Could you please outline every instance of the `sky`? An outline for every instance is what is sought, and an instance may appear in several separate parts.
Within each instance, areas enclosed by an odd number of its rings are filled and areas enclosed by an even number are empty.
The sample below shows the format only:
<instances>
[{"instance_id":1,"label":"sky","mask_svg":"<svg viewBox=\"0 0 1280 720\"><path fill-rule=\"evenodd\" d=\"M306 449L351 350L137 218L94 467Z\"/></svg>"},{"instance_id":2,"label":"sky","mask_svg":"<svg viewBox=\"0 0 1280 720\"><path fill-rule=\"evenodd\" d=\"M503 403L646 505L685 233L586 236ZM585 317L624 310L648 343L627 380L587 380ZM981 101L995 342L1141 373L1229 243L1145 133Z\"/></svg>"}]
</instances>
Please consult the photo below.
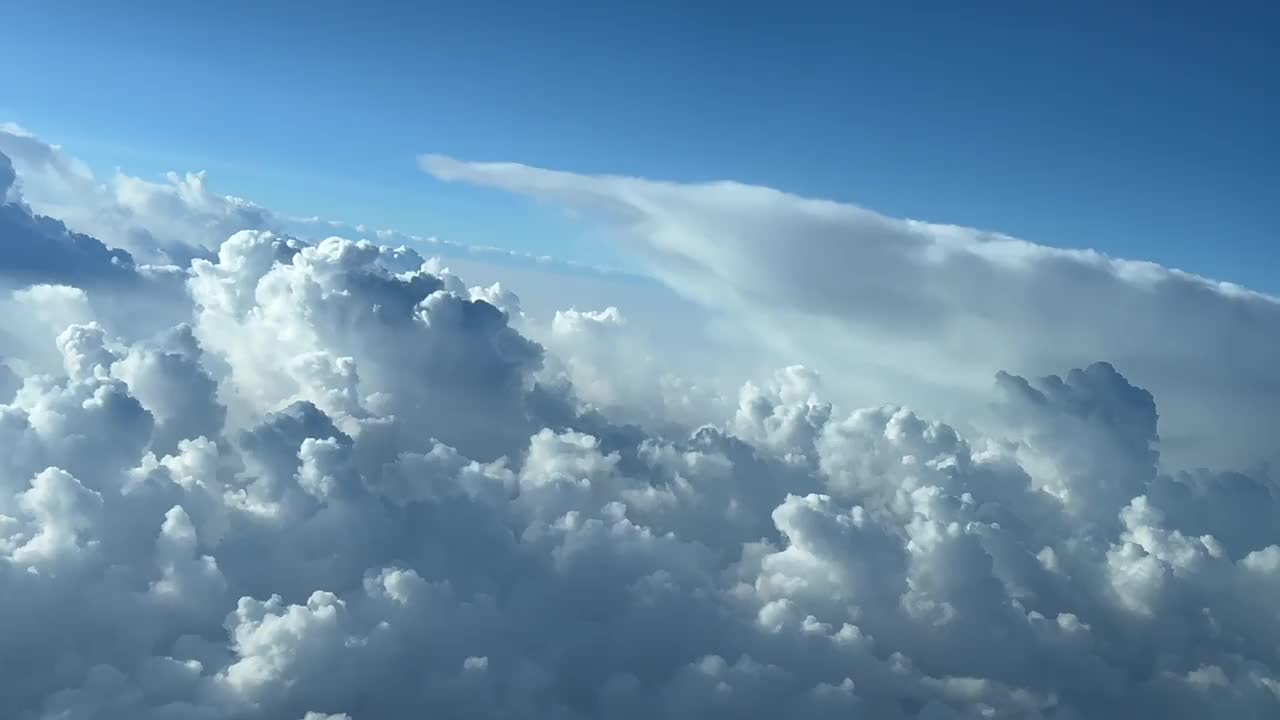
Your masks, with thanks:
<instances>
[{"instance_id":1,"label":"sky","mask_svg":"<svg viewBox=\"0 0 1280 720\"><path fill-rule=\"evenodd\" d=\"M604 265L629 266L629 260L581 223L537 204L422 177L412 159L423 153L688 182L728 179L862 205L888 215L995 230L1049 246L1097 249L1277 292L1275 228L1280 222L1280 96L1275 79L1280 12L1272 3L1014 3L809 3L620 3L309 3L137 3L135 7L55 1L7 6L0 74L0 114L75 152L101 174L117 168L148 179L170 170L206 169L221 190L297 216L322 213L334 219Z\"/></svg>"}]
</instances>

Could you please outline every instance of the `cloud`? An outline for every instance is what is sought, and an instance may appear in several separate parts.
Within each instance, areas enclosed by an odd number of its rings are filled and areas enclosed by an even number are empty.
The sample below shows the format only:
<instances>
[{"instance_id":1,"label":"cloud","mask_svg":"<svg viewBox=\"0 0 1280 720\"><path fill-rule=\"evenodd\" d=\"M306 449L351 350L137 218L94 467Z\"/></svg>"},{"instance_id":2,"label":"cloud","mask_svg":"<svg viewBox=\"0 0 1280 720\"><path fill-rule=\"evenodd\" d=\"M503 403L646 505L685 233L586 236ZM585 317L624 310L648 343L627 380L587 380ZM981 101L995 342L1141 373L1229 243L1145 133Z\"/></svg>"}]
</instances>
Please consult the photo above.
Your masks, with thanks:
<instances>
[{"instance_id":1,"label":"cloud","mask_svg":"<svg viewBox=\"0 0 1280 720\"><path fill-rule=\"evenodd\" d=\"M70 185L85 185L92 182L92 173L82 162L64 153L61 147L44 142L14 122L0 123L0 149L20 167L24 178L35 177L38 183L42 180Z\"/></svg>"},{"instance_id":2,"label":"cloud","mask_svg":"<svg viewBox=\"0 0 1280 720\"><path fill-rule=\"evenodd\" d=\"M287 228L299 236L315 238L337 235L347 238L368 240L383 245L407 245L439 256L453 258L471 258L504 266L534 268L556 273L606 278L617 280L644 280L640 276L612 267L582 263L571 259L534 254L498 247L468 244L434 237L405 233L391 228L375 228L362 224L355 224L313 216L311 217L287 217Z\"/></svg>"},{"instance_id":3,"label":"cloud","mask_svg":"<svg viewBox=\"0 0 1280 720\"><path fill-rule=\"evenodd\" d=\"M663 346L646 328L631 328L626 316L614 305L600 310L580 310L576 308L555 311L547 328L527 321L525 327L545 344L550 352L546 377L550 383L560 379L571 384L577 397L589 406L603 410L615 419L660 428L669 423L698 426L705 419L722 417L728 404L710 379L676 374L672 369L676 364L670 354L663 357L656 351Z\"/></svg>"},{"instance_id":4,"label":"cloud","mask_svg":"<svg viewBox=\"0 0 1280 720\"><path fill-rule=\"evenodd\" d=\"M195 260L190 283L192 298L199 308L194 328L201 343L225 356L247 413L262 412L292 398L312 397L328 412L342 412L358 418L367 413L389 414L470 454L488 459L513 451L511 444L527 437L532 428L524 415L523 394L542 358L542 349L507 326L508 314L483 299L474 299L457 278L432 274L416 252L333 238L309 247L269 233L239 232L222 246L216 262ZM323 388L323 399L313 393Z\"/></svg>"},{"instance_id":5,"label":"cloud","mask_svg":"<svg viewBox=\"0 0 1280 720\"><path fill-rule=\"evenodd\" d=\"M138 336L189 317L189 300L183 286L185 274L181 267L138 264L129 252L104 244L100 239L70 230L62 221L35 213L20 192L21 180L15 179L0 201L0 311L0 354L20 358L42 369L59 362L53 352L53 338L71 323L101 322L116 332ZM8 156L0 151L0 181L8 178Z\"/></svg>"},{"instance_id":6,"label":"cloud","mask_svg":"<svg viewBox=\"0 0 1280 720\"><path fill-rule=\"evenodd\" d=\"M15 186L6 188L9 201L0 204L0 263L3 267L0 280L8 285L47 282L53 280L92 285L128 283L134 277L135 265L132 255L124 251L110 248L95 238L71 231L60 221L34 214L24 204ZM0 176L9 159L0 152Z\"/></svg>"},{"instance_id":7,"label":"cloud","mask_svg":"<svg viewBox=\"0 0 1280 720\"><path fill-rule=\"evenodd\" d=\"M117 172L107 183L100 182L88 167L56 145L49 144L15 124L0 124L0 154L9 155L20 179L25 197L37 213L57 216L76 231L97 236L114 248L119 248L146 263L189 263L191 258L208 254L232 233L244 229L266 229L279 227L281 223L268 211L245 200L212 192L207 185L205 173L167 173L159 183Z\"/></svg>"},{"instance_id":8,"label":"cloud","mask_svg":"<svg viewBox=\"0 0 1280 720\"><path fill-rule=\"evenodd\" d=\"M206 172L168 172L153 180L132 176L117 169L111 177L99 179L88 166L59 146L48 142L16 124L7 121L0 126L0 205L8 192L23 196L35 213L57 217L71 230L98 238L108 247L123 250L140 263L188 265L194 257L210 258L226 238L241 230L271 231L317 241L334 234L394 246L403 245L447 257L472 258L489 263L543 269L551 272L617 279L634 278L617 269L493 247L475 245L319 217L297 217L277 213L250 200L216 192Z\"/></svg>"},{"instance_id":9,"label":"cloud","mask_svg":"<svg viewBox=\"0 0 1280 720\"><path fill-rule=\"evenodd\" d=\"M726 182L686 185L615 176L586 176L510 163L472 163L430 154L419 159L423 169L441 179L485 185L558 202L608 222L622 242L673 288L712 307L726 308L776 342L819 362L825 374L849 385L856 396L880 399L888 387L896 396L945 414L971 415L994 366L1040 373L1065 365L1083 365L1104 357L1161 396L1166 430L1161 447L1167 459L1183 464L1198 460L1220 464L1278 459L1269 431L1280 422L1270 398L1280 392L1280 379L1269 360L1280 352L1280 300L1150 263L1115 259L1093 251L1050 248L992 232L887 217L856 206L795 196L767 188Z\"/></svg>"},{"instance_id":10,"label":"cloud","mask_svg":"<svg viewBox=\"0 0 1280 720\"><path fill-rule=\"evenodd\" d=\"M8 156L0 153L0 204L2 204L10 202L9 195L11 190L13 190L16 183L16 173Z\"/></svg>"},{"instance_id":11,"label":"cloud","mask_svg":"<svg viewBox=\"0 0 1280 720\"><path fill-rule=\"evenodd\" d=\"M426 714L482 718L991 718L1274 717L1280 710L1280 622L1270 601L1280 590L1280 491L1268 473L1162 469L1163 398L1104 361L1057 375L988 374L983 428L954 425L900 405L853 408L828 397L830 377L796 364L744 384L714 423L687 423L659 377L664 338L624 333L630 322L619 310L565 310L550 319L545 347L523 333L525 302L506 287L474 288L411 250L334 237L311 243L266 230L243 230L177 272L184 303L144 282L130 323L109 313L102 285L40 284L8 291L20 345L5 344L0 411L0 656L25 659L0 676L7 713L17 719L365 720Z\"/></svg>"},{"instance_id":12,"label":"cloud","mask_svg":"<svg viewBox=\"0 0 1280 720\"><path fill-rule=\"evenodd\" d=\"M30 376L0 413L0 573L8 591L0 602L0 648L31 661L0 680L15 717L126 718L391 717L422 711L477 717L830 717L857 713L876 718L1268 716L1280 708L1276 618L1264 601L1280 588L1280 504L1271 478L1233 474L1164 474L1156 467L1157 401L1105 363L1045 379L1000 374L992 386L1004 435L968 435L897 406L844 411L823 400L821 379L801 366L742 389L737 410L719 427L649 433L573 409L573 385L538 386L540 347L520 336L487 297L515 307L506 292L475 293L412 253L334 238L313 246L266 233L242 232L225 242L214 261L195 261L188 285L195 309L187 324L146 339L115 338L98 324L73 324L56 337L62 372ZM610 311L561 314L563 332L615 327L621 316ZM552 416L546 399L559 397L569 409Z\"/></svg>"}]
</instances>

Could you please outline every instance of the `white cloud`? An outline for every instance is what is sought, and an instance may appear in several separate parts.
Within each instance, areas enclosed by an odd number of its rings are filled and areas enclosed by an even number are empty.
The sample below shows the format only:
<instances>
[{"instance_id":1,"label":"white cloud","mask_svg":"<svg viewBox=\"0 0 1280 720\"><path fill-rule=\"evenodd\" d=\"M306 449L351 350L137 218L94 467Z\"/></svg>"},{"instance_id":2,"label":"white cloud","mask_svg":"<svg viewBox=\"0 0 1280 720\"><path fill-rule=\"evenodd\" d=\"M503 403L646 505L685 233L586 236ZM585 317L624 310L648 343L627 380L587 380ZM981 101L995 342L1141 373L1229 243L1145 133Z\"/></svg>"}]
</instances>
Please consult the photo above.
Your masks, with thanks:
<instances>
[{"instance_id":1,"label":"white cloud","mask_svg":"<svg viewBox=\"0 0 1280 720\"><path fill-rule=\"evenodd\" d=\"M35 214L18 199L0 205L0 354L23 363L28 369L45 370L61 365L51 340L70 324L82 324L97 321L116 332L135 336L155 331L190 316L189 299L183 288L184 272L176 267L137 266L127 252L111 249L92 237L71 232L59 221Z\"/></svg>"},{"instance_id":2,"label":"white cloud","mask_svg":"<svg viewBox=\"0 0 1280 720\"><path fill-rule=\"evenodd\" d=\"M708 305L730 309L773 342L789 344L809 362L865 399L901 401L968 420L994 366L1036 373L1108 359L1161 397L1166 434L1161 450L1180 465L1207 460L1219 465L1278 460L1270 430L1280 423L1272 398L1280 391L1272 359L1280 353L1280 300L1153 264L1111 258L1096 252L1045 247L995 233L886 217L855 206L794 196L767 188L727 182L687 185L623 177L578 175L509 163L469 163L441 156L423 156L421 166L440 179L481 184L555 201L609 220L621 241L675 289Z\"/></svg>"},{"instance_id":3,"label":"white cloud","mask_svg":"<svg viewBox=\"0 0 1280 720\"><path fill-rule=\"evenodd\" d=\"M1271 601L1280 590L1280 491L1267 473L1166 473L1157 464L1162 401L1102 362L1055 377L987 376L984 433L895 406L854 409L827 399L830 377L794 364L744 386L712 426L686 426L658 380L663 338L636 333L618 310L567 310L549 320L547 349L523 335L525 302L505 288L474 289L412 251L335 238L310 243L256 230L238 232L182 273L183 304L144 282L137 292L158 305L128 323L106 311L113 287L19 284L6 301L31 317L4 358L13 392L0 395L0 653L25 660L0 675L7 717L41 719L360 720L414 716L582 718L1131 718L1274 717L1280 710L1280 623Z\"/></svg>"},{"instance_id":4,"label":"white cloud","mask_svg":"<svg viewBox=\"0 0 1280 720\"><path fill-rule=\"evenodd\" d=\"M474 300L456 277L433 275L415 252L334 238L307 247L271 234L246 231L236 234L221 247L216 263L197 259L192 266L191 295L199 310L193 327L202 344L227 358L236 410L253 416L293 399L307 397L332 414L348 414L355 420L369 413L394 415L416 431L435 436L477 457L491 459L514 450L512 443L527 438L531 427L523 416L523 393L542 360L542 349L507 326L508 315L484 300ZM337 392L317 395L314 390L331 388Z\"/></svg>"},{"instance_id":5,"label":"white cloud","mask_svg":"<svg viewBox=\"0 0 1280 720\"><path fill-rule=\"evenodd\" d=\"M191 258L215 250L227 236L238 230L276 228L281 224L272 213L243 199L216 194L207 187L205 173L166 174L162 182L153 182L118 172L107 182L100 182L88 167L56 145L49 144L12 123L0 124L0 154L9 156L21 179L20 189L24 198L38 214L57 216L74 231L94 235L112 247L126 250L141 262L186 264Z\"/></svg>"},{"instance_id":6,"label":"white cloud","mask_svg":"<svg viewBox=\"0 0 1280 720\"><path fill-rule=\"evenodd\" d=\"M543 342L550 352L547 377L567 379L580 400L604 411L617 420L639 422L651 428L673 422L694 425L709 419L722 417L728 404L720 394L716 381L705 373L701 377L675 374L671 369L680 364L663 349L664 342L642 329L631 328L625 315L614 305L600 310L580 310L576 308L555 311L548 328L529 321L524 328Z\"/></svg>"},{"instance_id":7,"label":"white cloud","mask_svg":"<svg viewBox=\"0 0 1280 720\"><path fill-rule=\"evenodd\" d=\"M0 128L0 202L23 199L35 213L57 218L73 231L94 236L110 248L127 251L138 263L187 265L193 257L209 257L229 235L242 230L267 230L317 241L334 234L353 239L365 239L382 245L414 247L434 254L508 266L604 278L627 277L617 269L493 247L475 245L318 217L297 217L276 213L247 199L216 192L206 172L168 172L154 179L131 176L117 169L109 178L98 178L87 165L56 144L49 143L16 124L3 121Z\"/></svg>"}]
</instances>

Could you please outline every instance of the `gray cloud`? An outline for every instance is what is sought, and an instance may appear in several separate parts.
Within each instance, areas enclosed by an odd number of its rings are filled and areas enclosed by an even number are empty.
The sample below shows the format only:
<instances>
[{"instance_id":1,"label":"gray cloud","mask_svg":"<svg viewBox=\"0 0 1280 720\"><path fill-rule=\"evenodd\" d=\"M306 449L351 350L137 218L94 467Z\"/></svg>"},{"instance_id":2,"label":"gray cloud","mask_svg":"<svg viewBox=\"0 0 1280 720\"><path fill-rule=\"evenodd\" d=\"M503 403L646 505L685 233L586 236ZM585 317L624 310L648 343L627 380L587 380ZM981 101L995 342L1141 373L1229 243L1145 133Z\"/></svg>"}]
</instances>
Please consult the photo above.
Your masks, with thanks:
<instances>
[{"instance_id":1,"label":"gray cloud","mask_svg":"<svg viewBox=\"0 0 1280 720\"><path fill-rule=\"evenodd\" d=\"M0 202L8 202L8 196L10 191L16 183L16 173L10 160L7 155L0 153Z\"/></svg>"},{"instance_id":2,"label":"gray cloud","mask_svg":"<svg viewBox=\"0 0 1280 720\"><path fill-rule=\"evenodd\" d=\"M132 256L124 251L109 248L95 238L68 230L60 221L34 214L22 201L16 183L16 175L8 157L0 151L0 267L0 281L11 286L56 281L94 285L127 283L134 277L135 264Z\"/></svg>"}]
</instances>

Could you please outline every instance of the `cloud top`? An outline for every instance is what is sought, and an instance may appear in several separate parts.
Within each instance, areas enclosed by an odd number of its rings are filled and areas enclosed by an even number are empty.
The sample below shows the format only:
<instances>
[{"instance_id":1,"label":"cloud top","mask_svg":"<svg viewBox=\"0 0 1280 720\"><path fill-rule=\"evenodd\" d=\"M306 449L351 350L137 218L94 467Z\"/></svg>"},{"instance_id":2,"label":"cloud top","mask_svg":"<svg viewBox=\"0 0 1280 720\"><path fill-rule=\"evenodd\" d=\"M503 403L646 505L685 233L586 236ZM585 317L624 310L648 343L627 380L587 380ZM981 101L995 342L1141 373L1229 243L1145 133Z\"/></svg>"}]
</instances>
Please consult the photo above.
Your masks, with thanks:
<instances>
[{"instance_id":1,"label":"cloud top","mask_svg":"<svg viewBox=\"0 0 1280 720\"><path fill-rule=\"evenodd\" d=\"M864 397L888 387L911 396L912 388L928 387L939 413L972 403L994 366L1035 371L1064 365L1083 365L1103 357L1123 367L1163 398L1169 432L1165 452L1183 463L1211 457L1219 463L1277 461L1268 429L1280 421L1268 399L1280 393L1280 378L1269 359L1280 353L1280 299L1147 262L1115 259L1094 251L1050 248L989 231L892 218L850 204L808 198L728 181L690 185L617 176L587 176L511 163L470 163L438 155L420 157L421 168L442 180L475 183L568 205L601 218L627 246L672 287L710 306L735 312L745 322L773 338L785 338L808 358L841 358L824 369L864 378L858 388ZM952 395L969 396L969 401L946 403L937 400Z\"/></svg>"},{"instance_id":2,"label":"cloud top","mask_svg":"<svg viewBox=\"0 0 1280 720\"><path fill-rule=\"evenodd\" d=\"M1280 622L1270 601L1280 590L1280 490L1267 472L1162 468L1165 401L1115 362L1085 362L1061 375L989 372L980 390L991 415L980 431L895 404L854 407L830 399L824 374L797 364L744 384L722 418L695 426L668 399L693 390L661 374L662 338L646 346L619 309L566 309L553 316L547 345L525 335L520 299L507 287L473 288L413 250L336 237L310 242L269 230L245 229L167 275L171 284L136 283L130 313L112 314L122 291L66 273L33 285L3 263L6 343L0 373L0 654L24 659L0 675L7 714L20 720L367 720L425 715L484 718L883 718L889 720L1273 717L1280 713ZM958 271L979 261L992 273L1049 272L1032 249L1014 263L934 236L899 238L903 226L839 206L759 191L774 207L751 211L739 185L702 190L622 181L608 192L573 176L557 178L585 198L604 191L634 230L676 216L663 241L691 267L723 257L779 287L742 288L731 302L766 317L818 317L807 303L831 302L830 328L876 328L849 299L787 295L797 267L753 268L724 244L684 236L693 217L712 235L729 207L780 232L872 228L857 238L882 274L933 261ZM64 236L13 232L40 220L12 202L0 233L16 252L50 259ZM1213 303L1271 301L1199 284ZM976 310L963 307L933 321L938 338ZM920 290L901 314L925 313L933 290ZM1111 271L1101 288L1145 283ZM802 234L816 251L827 231Z\"/></svg>"}]
</instances>

